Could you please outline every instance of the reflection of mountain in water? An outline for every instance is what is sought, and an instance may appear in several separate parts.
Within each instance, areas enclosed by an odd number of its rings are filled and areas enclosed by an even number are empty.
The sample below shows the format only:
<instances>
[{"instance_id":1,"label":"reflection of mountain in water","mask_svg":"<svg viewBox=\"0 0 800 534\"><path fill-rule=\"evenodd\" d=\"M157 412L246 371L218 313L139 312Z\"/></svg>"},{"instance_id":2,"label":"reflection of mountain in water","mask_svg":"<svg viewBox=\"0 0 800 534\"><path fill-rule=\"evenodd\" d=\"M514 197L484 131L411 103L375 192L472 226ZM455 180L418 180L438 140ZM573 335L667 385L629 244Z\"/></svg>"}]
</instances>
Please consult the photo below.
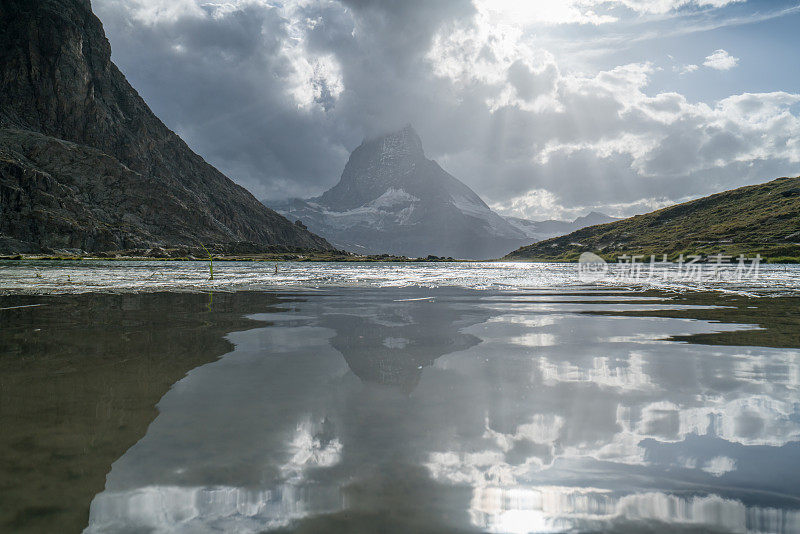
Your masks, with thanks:
<instances>
[{"instance_id":1,"label":"reflection of mountain in water","mask_svg":"<svg viewBox=\"0 0 800 534\"><path fill-rule=\"evenodd\" d=\"M406 392L413 390L420 380L423 368L430 365L440 356L472 347L480 343L480 339L472 335L461 333L462 328L479 322L478 318L472 321L464 321L464 312L450 307L436 306L430 299L410 302L391 302L379 307L377 315L371 316L341 315L325 316L320 325L335 330L336 335L331 341L332 346L342 354L351 370L364 382L398 386Z\"/></svg>"}]
</instances>

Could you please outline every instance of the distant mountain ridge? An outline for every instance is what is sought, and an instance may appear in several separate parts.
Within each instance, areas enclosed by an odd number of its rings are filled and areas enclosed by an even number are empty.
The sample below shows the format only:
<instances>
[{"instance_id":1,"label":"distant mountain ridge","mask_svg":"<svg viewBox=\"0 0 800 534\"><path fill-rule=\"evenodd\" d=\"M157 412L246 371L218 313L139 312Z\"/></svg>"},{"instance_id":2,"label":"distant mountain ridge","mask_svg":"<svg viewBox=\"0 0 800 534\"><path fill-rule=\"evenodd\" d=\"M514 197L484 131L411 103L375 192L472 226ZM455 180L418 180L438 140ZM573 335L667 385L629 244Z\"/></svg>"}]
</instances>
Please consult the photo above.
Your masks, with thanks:
<instances>
[{"instance_id":1,"label":"distant mountain ridge","mask_svg":"<svg viewBox=\"0 0 800 534\"><path fill-rule=\"evenodd\" d=\"M256 246L275 246L330 250L330 244L260 204L250 193L230 180L195 153L156 117L110 59L111 51L100 21L92 14L89 0L4 0L0 6L0 141L0 252L33 252L50 249L78 249L87 251L217 243L251 242Z\"/></svg>"},{"instance_id":2,"label":"distant mountain ridge","mask_svg":"<svg viewBox=\"0 0 800 534\"><path fill-rule=\"evenodd\" d=\"M505 259L520 260L575 261L584 252L592 252L613 259L621 255L642 255L648 258L652 254L660 258L665 253L671 258L684 254L714 255L719 254L734 256L744 254L751 258L760 253L765 259L800 261L800 177L784 177L766 183L738 188L618 221L584 228L566 235L531 244L508 254Z\"/></svg>"},{"instance_id":3,"label":"distant mountain ridge","mask_svg":"<svg viewBox=\"0 0 800 534\"><path fill-rule=\"evenodd\" d=\"M505 217L510 223L524 232L528 237L538 241L558 236L564 235L585 227L617 221L620 219L594 211L585 216L579 217L572 221L551 220L535 221L513 217Z\"/></svg>"},{"instance_id":4,"label":"distant mountain ridge","mask_svg":"<svg viewBox=\"0 0 800 534\"><path fill-rule=\"evenodd\" d=\"M318 197L305 200L295 199L270 205L288 218L302 221L310 230L325 237L336 246L354 252L399 254L418 257L430 254L457 258L476 259L496 258L530 241L531 228L495 213L474 191L425 156L421 139L410 124L398 131L365 141L353 151L337 184ZM574 229L573 223L565 223L565 232ZM541 234L550 236L544 228Z\"/></svg>"}]
</instances>

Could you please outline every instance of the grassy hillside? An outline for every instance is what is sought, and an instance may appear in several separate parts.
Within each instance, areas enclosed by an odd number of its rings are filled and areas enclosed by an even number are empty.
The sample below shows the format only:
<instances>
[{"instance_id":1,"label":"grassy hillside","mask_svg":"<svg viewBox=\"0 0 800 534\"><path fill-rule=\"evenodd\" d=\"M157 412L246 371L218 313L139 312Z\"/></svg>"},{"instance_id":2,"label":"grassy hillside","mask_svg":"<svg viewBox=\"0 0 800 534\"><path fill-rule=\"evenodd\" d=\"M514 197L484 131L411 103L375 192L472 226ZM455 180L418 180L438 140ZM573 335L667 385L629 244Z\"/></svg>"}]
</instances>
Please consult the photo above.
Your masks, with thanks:
<instances>
[{"instance_id":1,"label":"grassy hillside","mask_svg":"<svg viewBox=\"0 0 800 534\"><path fill-rule=\"evenodd\" d=\"M509 260L576 261L582 252L591 251L613 261L622 254L669 255L671 260L682 254L711 255L721 253L735 256L741 253L751 256L759 253L770 261L800 261L800 177L778 179L762 184L735 189L619 221L585 228L563 236L542 241L516 250L503 258Z\"/></svg>"}]
</instances>

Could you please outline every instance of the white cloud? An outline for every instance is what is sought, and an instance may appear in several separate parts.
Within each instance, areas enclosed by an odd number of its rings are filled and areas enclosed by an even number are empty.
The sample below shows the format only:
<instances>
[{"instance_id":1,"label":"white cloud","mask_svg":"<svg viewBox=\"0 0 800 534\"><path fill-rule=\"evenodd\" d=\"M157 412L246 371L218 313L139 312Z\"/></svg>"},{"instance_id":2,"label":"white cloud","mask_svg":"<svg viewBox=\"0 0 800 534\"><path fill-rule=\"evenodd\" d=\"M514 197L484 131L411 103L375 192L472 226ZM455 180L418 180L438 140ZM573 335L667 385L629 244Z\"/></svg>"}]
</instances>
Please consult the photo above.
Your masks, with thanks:
<instances>
[{"instance_id":1,"label":"white cloud","mask_svg":"<svg viewBox=\"0 0 800 534\"><path fill-rule=\"evenodd\" d=\"M695 64L690 64L686 65L673 67L673 71L681 75L689 74L698 70L699 66Z\"/></svg>"},{"instance_id":2,"label":"white cloud","mask_svg":"<svg viewBox=\"0 0 800 534\"><path fill-rule=\"evenodd\" d=\"M590 7L595 3L582 0L566 0L562 1L542 0L529 0L522 2L515 0L475 0L476 7L481 13L488 14L493 20L509 22L523 25L534 24L568 24L572 23L597 25L617 21L616 17L609 15L598 15Z\"/></svg>"},{"instance_id":3,"label":"white cloud","mask_svg":"<svg viewBox=\"0 0 800 534\"><path fill-rule=\"evenodd\" d=\"M558 199L556 195L545 189L531 189L524 194L513 198L506 202L494 205L491 207L505 215L513 216L535 220L563 216L565 212L565 208L558 203Z\"/></svg>"},{"instance_id":4,"label":"white cloud","mask_svg":"<svg viewBox=\"0 0 800 534\"><path fill-rule=\"evenodd\" d=\"M736 66L739 60L739 58L734 57L723 49L718 49L705 58L703 65L716 70L728 70Z\"/></svg>"},{"instance_id":5,"label":"white cloud","mask_svg":"<svg viewBox=\"0 0 800 534\"><path fill-rule=\"evenodd\" d=\"M437 34L426 57L435 75L449 80L462 90L479 83L494 88L491 95L485 101L488 109L492 111L507 106L513 106L532 111L554 105L556 83L560 75L553 55L545 50L534 46L526 39L522 30L519 26L494 23L485 13L479 12L473 20L450 28Z\"/></svg>"},{"instance_id":6,"label":"white cloud","mask_svg":"<svg viewBox=\"0 0 800 534\"><path fill-rule=\"evenodd\" d=\"M743 2L747 0L608 0L593 0L597 4L616 4L624 6L639 13L658 14L663 14L688 6L693 6L711 8L719 8L734 3Z\"/></svg>"},{"instance_id":7,"label":"white cloud","mask_svg":"<svg viewBox=\"0 0 800 534\"><path fill-rule=\"evenodd\" d=\"M127 10L133 20L149 26L161 23L173 23L183 18L201 18L206 15L196 0L131 0L127 2L120 0L104 0L108 3L118 4L119 8Z\"/></svg>"},{"instance_id":8,"label":"white cloud","mask_svg":"<svg viewBox=\"0 0 800 534\"><path fill-rule=\"evenodd\" d=\"M613 202L566 206L555 194L545 189L535 189L512 198L508 201L492 204L491 208L502 215L523 218L535 221L553 219L570 221L591 211L598 211L610 216L623 218L636 214L643 214L675 204L690 200L691 198L670 199L666 198L646 198L630 202L617 203ZM541 198L541 202L536 201Z\"/></svg>"},{"instance_id":9,"label":"white cloud","mask_svg":"<svg viewBox=\"0 0 800 534\"><path fill-rule=\"evenodd\" d=\"M680 93L661 93L651 96L645 92L654 68L648 64L629 64L590 76L574 74L559 75L554 107L529 113L529 130L520 132L522 151L527 144L527 161L518 165L529 165L530 179L518 178L522 192L492 203L493 208L504 214L539 219L551 217L568 220L586 212L588 207L616 216L647 212L678 201L702 196L706 191L682 190L694 177L717 173L735 176L737 165L751 167L774 159L800 165L800 118L792 113L792 107L800 101L800 95L783 92L735 95L711 104L690 102ZM507 108L494 111L510 113ZM543 182L541 176L553 178Z\"/></svg>"},{"instance_id":10,"label":"white cloud","mask_svg":"<svg viewBox=\"0 0 800 534\"><path fill-rule=\"evenodd\" d=\"M570 24L599 25L617 22L619 18L616 14L612 14L615 8L623 7L640 14L648 14L661 15L688 6L695 6L703 8L718 8L746 0L561 0L557 1L549 0L473 0L479 12L490 15L493 20L525 25L537 24L544 25Z\"/></svg>"},{"instance_id":11,"label":"white cloud","mask_svg":"<svg viewBox=\"0 0 800 534\"><path fill-rule=\"evenodd\" d=\"M588 161L628 162L628 170L636 177L657 179L669 176L689 176L738 163L752 164L759 161L779 159L800 164L800 119L790 111L800 100L800 95L782 92L734 95L712 105L690 102L679 93L662 93L651 96L645 93L652 67L646 64L631 64L602 72L593 77L574 75L563 76L558 82L558 111L544 114L544 121L555 134L541 140L532 162L542 166L581 157ZM556 201L538 189L533 194L516 198L511 204L513 209L535 212L545 209L555 209ZM593 114L592 121L580 120L583 112ZM594 128L597 121L602 121L603 127ZM573 188L578 177L571 177ZM615 194L624 194L617 186ZM604 106L608 113L600 113Z\"/></svg>"},{"instance_id":12,"label":"white cloud","mask_svg":"<svg viewBox=\"0 0 800 534\"><path fill-rule=\"evenodd\" d=\"M307 0L293 2L286 2L277 10L285 23L289 38L282 41L281 51L291 67L288 77L287 91L293 98L298 108L307 111L317 106L321 107L327 111L339 97L344 89L341 67L335 55L314 53L308 49L309 35L322 20L308 18L304 9L314 2Z\"/></svg>"}]
</instances>

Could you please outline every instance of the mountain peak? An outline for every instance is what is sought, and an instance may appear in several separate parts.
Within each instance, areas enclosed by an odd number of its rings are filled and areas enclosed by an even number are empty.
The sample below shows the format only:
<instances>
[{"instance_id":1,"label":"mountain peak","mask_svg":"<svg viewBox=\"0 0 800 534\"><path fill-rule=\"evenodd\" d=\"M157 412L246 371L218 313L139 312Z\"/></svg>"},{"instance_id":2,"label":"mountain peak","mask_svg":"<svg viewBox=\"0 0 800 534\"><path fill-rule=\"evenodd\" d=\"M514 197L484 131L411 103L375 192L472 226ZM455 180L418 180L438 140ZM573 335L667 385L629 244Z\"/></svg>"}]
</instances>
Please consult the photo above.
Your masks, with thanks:
<instances>
[{"instance_id":1,"label":"mountain peak","mask_svg":"<svg viewBox=\"0 0 800 534\"><path fill-rule=\"evenodd\" d=\"M618 219L596 211L592 211L586 215L582 217L577 217L573 222L574 224L578 224L582 226L591 226L599 224L604 224L610 222L616 221Z\"/></svg>"},{"instance_id":2,"label":"mountain peak","mask_svg":"<svg viewBox=\"0 0 800 534\"><path fill-rule=\"evenodd\" d=\"M424 157L424 152L421 139L411 124L407 123L404 127L399 130L389 133L364 141L360 147L369 147L373 150L376 150L383 154L388 154Z\"/></svg>"},{"instance_id":3,"label":"mountain peak","mask_svg":"<svg viewBox=\"0 0 800 534\"><path fill-rule=\"evenodd\" d=\"M342 248L360 252L383 252L416 256L436 255L480 259L496 257L508 250L530 242L526 234L492 211L474 191L425 156L420 137L409 123L399 130L366 140L353 151L337 184L318 197L277 208L283 213L295 219L302 219L310 229L325 236Z\"/></svg>"},{"instance_id":4,"label":"mountain peak","mask_svg":"<svg viewBox=\"0 0 800 534\"><path fill-rule=\"evenodd\" d=\"M421 139L411 125L407 124L402 129L370 139L364 140L361 145L354 150L347 163L339 183L320 197L318 202L338 210L351 209L371 201L379 197L391 188L408 188L407 181L417 176L416 170L433 164L425 158Z\"/></svg>"}]
</instances>

